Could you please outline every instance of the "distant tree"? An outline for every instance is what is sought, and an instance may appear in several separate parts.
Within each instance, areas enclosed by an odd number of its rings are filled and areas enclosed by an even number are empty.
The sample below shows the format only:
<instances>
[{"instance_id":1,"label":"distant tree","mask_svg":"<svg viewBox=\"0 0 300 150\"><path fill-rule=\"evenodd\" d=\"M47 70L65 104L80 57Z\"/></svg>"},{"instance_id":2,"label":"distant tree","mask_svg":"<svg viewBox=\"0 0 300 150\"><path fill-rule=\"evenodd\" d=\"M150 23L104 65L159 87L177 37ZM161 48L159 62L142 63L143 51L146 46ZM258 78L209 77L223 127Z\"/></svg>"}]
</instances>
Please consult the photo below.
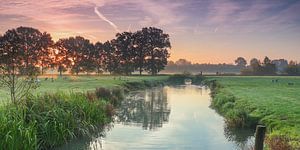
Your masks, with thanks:
<instances>
[{"instance_id":1,"label":"distant tree","mask_svg":"<svg viewBox=\"0 0 300 150\"><path fill-rule=\"evenodd\" d=\"M20 27L20 28L9 30L0 38L0 85L8 90L10 94L10 99L13 104L18 104L22 102L23 98L29 94L31 90L37 87L35 80L35 73L32 69L26 70L26 74L22 74L21 69L29 67L29 64L34 67L38 62L38 60L34 60L40 58L38 54L31 54L34 56L29 56L28 51L34 52L39 51L34 49L44 48L48 47L41 47L42 44L35 40L36 40L40 40L36 34L39 34L39 32L34 32L37 30L32 29L28 29L28 33L26 28ZM35 38L37 39L33 40L31 40Z\"/></svg>"},{"instance_id":2,"label":"distant tree","mask_svg":"<svg viewBox=\"0 0 300 150\"><path fill-rule=\"evenodd\" d=\"M276 74L276 68L275 64L272 64L270 59L266 56L264 59L264 61L263 66L264 64L262 72L264 75L271 75Z\"/></svg>"},{"instance_id":3,"label":"distant tree","mask_svg":"<svg viewBox=\"0 0 300 150\"><path fill-rule=\"evenodd\" d=\"M280 73L284 73L286 69L288 66L288 61L284 59L278 59L276 60L272 60L271 62L273 65L274 63L276 67L276 71Z\"/></svg>"},{"instance_id":4,"label":"distant tree","mask_svg":"<svg viewBox=\"0 0 300 150\"><path fill-rule=\"evenodd\" d=\"M142 39L146 40L145 45L143 45L146 51L145 64L145 70L152 74L153 75L157 74L160 70L164 69L164 68L167 64L167 59L170 57L169 50L171 48L171 44L169 39L169 35L164 33L163 30L157 28L151 27L148 28L143 28L142 30L144 38Z\"/></svg>"},{"instance_id":5,"label":"distant tree","mask_svg":"<svg viewBox=\"0 0 300 150\"><path fill-rule=\"evenodd\" d=\"M259 60L255 58L252 58L250 61L250 65L252 69L253 74L259 74L259 73L261 70L261 64Z\"/></svg>"},{"instance_id":6,"label":"distant tree","mask_svg":"<svg viewBox=\"0 0 300 150\"><path fill-rule=\"evenodd\" d=\"M288 75L300 75L300 68L295 61L290 61L287 68L285 69L287 70L285 70Z\"/></svg>"},{"instance_id":7,"label":"distant tree","mask_svg":"<svg viewBox=\"0 0 300 150\"><path fill-rule=\"evenodd\" d=\"M174 61L168 61L168 65L175 65Z\"/></svg>"},{"instance_id":8,"label":"distant tree","mask_svg":"<svg viewBox=\"0 0 300 150\"><path fill-rule=\"evenodd\" d=\"M235 63L236 65L244 68L247 64L247 63L246 59L242 57L238 57L235 61Z\"/></svg>"},{"instance_id":9,"label":"distant tree","mask_svg":"<svg viewBox=\"0 0 300 150\"><path fill-rule=\"evenodd\" d=\"M187 66L193 64L191 62L185 59L178 59L175 63L176 65L183 66Z\"/></svg>"},{"instance_id":10,"label":"distant tree","mask_svg":"<svg viewBox=\"0 0 300 150\"><path fill-rule=\"evenodd\" d=\"M266 55L263 62L264 65L270 64L271 62L271 61Z\"/></svg>"}]
</instances>

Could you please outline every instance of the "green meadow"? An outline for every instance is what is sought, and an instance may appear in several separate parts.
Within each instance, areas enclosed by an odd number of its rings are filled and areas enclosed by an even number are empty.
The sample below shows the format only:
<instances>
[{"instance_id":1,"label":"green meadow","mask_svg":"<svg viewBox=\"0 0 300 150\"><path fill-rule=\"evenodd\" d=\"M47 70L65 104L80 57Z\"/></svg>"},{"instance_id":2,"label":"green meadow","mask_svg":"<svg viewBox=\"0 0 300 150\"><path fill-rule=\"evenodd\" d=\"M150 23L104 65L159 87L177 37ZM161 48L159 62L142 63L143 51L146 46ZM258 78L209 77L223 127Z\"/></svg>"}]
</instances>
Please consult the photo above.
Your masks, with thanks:
<instances>
[{"instance_id":1,"label":"green meadow","mask_svg":"<svg viewBox=\"0 0 300 150\"><path fill-rule=\"evenodd\" d=\"M37 94L52 93L61 92L79 92L94 91L96 88L101 87L108 88L108 89L121 86L126 83L130 82L151 81L156 81L165 80L169 77L167 76L110 76L106 75L98 76L88 76L83 75L79 76L66 76L60 77L54 76L54 81L51 80L52 76L42 76L38 77L38 78L40 84L38 88L32 93ZM9 97L8 90L3 89L0 85L0 101L7 100Z\"/></svg>"},{"instance_id":2,"label":"green meadow","mask_svg":"<svg viewBox=\"0 0 300 150\"><path fill-rule=\"evenodd\" d=\"M250 117L258 119L258 123L264 124L267 126L269 134L288 136L289 140L294 141L292 144L299 146L300 132L300 77L286 77L270 76L262 77L234 76L230 77L209 77L210 80L214 79L219 83L220 87L216 95L216 99L220 98L224 101L225 97L233 97L234 100L228 100L228 103L234 102L234 109L239 109L246 112ZM223 111L223 114L230 116L228 113L230 107L225 107L230 105L228 104L226 105L227 102L222 102L221 111Z\"/></svg>"}]
</instances>

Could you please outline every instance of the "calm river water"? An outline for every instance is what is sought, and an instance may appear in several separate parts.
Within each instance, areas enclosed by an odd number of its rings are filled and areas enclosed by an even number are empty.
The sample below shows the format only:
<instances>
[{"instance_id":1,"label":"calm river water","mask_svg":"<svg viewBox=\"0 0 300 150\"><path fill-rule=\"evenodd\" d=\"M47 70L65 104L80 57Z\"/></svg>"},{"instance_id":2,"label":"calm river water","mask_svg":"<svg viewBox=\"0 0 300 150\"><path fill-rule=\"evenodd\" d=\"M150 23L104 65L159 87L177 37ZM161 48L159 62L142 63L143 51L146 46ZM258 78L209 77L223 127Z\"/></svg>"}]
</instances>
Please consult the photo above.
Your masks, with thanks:
<instances>
[{"instance_id":1,"label":"calm river water","mask_svg":"<svg viewBox=\"0 0 300 150\"><path fill-rule=\"evenodd\" d=\"M63 146L59 149L81 149L104 150L123 150L146 149L157 149L164 150L168 149L172 150L181 149L210 150L234 150L232 149L242 150L247 149L253 140L253 131L247 130L230 129L226 125L223 118L214 111L213 109L209 108L210 102L209 89L200 86L186 85L187 86L165 87L157 88L134 92L130 93L123 102L116 115L115 122L111 124L111 127L107 127L106 131L91 139L77 139Z\"/></svg>"}]
</instances>

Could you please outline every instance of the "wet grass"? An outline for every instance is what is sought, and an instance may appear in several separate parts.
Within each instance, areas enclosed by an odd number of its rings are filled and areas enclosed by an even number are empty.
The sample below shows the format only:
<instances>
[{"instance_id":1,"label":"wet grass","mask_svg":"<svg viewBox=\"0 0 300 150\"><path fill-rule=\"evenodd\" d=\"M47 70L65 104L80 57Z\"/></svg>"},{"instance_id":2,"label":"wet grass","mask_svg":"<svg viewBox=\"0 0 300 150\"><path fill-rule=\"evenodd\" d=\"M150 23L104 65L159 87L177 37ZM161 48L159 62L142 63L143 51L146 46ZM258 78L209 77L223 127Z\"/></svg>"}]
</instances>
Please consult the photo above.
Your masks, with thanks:
<instances>
[{"instance_id":1,"label":"wet grass","mask_svg":"<svg viewBox=\"0 0 300 150\"><path fill-rule=\"evenodd\" d=\"M226 117L228 122L234 125L243 126L251 126L257 123L263 124L267 126L269 135L271 137L275 140L279 137L281 138L288 139L288 143L296 149L300 147L300 77L246 77L237 76L233 77L209 77L209 80L215 80L219 84L215 85L217 90L213 90L214 99L212 102L212 106L216 108L222 114ZM272 138L267 141L272 142Z\"/></svg>"}]
</instances>

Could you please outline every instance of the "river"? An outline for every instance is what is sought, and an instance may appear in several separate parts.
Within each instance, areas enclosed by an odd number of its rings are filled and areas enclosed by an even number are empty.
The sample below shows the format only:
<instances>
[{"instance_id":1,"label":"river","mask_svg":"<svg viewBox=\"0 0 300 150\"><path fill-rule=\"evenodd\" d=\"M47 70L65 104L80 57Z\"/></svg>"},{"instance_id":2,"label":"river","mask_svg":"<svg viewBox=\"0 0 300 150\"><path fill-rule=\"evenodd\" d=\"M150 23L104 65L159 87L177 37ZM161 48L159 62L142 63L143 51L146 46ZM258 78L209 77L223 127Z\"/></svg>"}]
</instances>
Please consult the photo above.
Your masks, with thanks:
<instances>
[{"instance_id":1,"label":"river","mask_svg":"<svg viewBox=\"0 0 300 150\"><path fill-rule=\"evenodd\" d=\"M186 85L170 87L172 86L160 87L139 91L131 92L122 103L116 114L114 123L110 124L107 128L92 139L77 139L58 149L81 149L104 150L123 150L146 149L157 149L164 150L168 149L173 150L180 149L211 150L247 150L253 141L253 131L249 130L232 129L226 126L224 118L209 107L211 99L209 93L209 89L202 86Z\"/></svg>"}]
</instances>

